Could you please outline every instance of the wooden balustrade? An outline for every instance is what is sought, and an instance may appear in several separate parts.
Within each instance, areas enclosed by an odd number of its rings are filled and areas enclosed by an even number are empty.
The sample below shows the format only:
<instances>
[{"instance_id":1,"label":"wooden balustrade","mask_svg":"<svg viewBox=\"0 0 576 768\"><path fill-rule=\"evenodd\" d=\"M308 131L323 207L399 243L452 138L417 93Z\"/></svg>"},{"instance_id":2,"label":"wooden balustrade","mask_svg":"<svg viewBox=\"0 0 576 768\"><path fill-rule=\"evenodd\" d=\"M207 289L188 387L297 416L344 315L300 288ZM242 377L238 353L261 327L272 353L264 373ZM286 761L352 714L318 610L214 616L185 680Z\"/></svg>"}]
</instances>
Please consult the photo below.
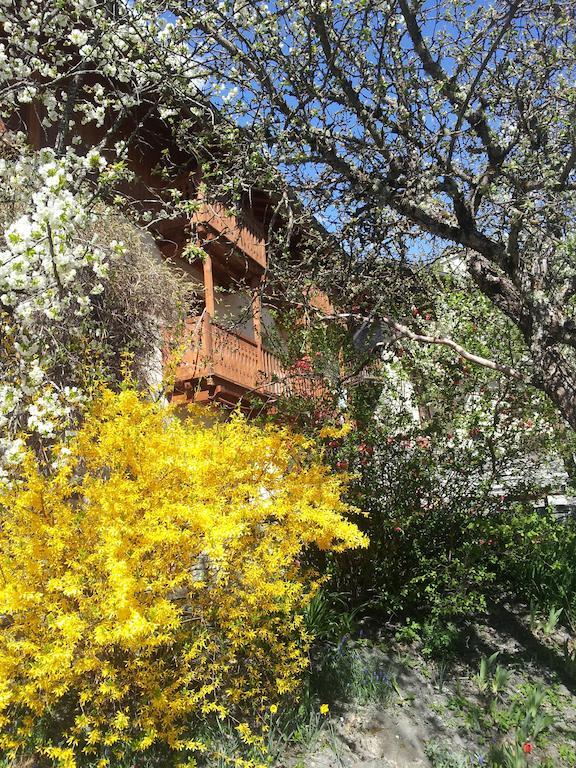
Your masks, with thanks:
<instances>
[{"instance_id":1,"label":"wooden balustrade","mask_svg":"<svg viewBox=\"0 0 576 768\"><path fill-rule=\"evenodd\" d=\"M271 353L267 349L262 349L262 366L261 377L265 387L265 391L271 394L280 395L286 393L286 373L280 361Z\"/></svg>"},{"instance_id":2,"label":"wooden balustrade","mask_svg":"<svg viewBox=\"0 0 576 768\"><path fill-rule=\"evenodd\" d=\"M267 350L260 348L256 342L225 329L211 322L209 317L207 313L199 317L190 318L186 321L183 359L178 368L176 378L180 381L190 381L217 377L249 391L260 392L267 395L280 395L284 390L283 378L284 372L280 361Z\"/></svg>"},{"instance_id":3,"label":"wooden balustrade","mask_svg":"<svg viewBox=\"0 0 576 768\"><path fill-rule=\"evenodd\" d=\"M213 239L218 239L225 242L241 251L244 255L253 260L262 268L266 268L266 260L265 237L264 232L257 222L250 219L248 214L240 220L229 214L223 204L216 202L202 202L201 207L192 215L192 221L209 229L213 235Z\"/></svg>"},{"instance_id":4,"label":"wooden balustrade","mask_svg":"<svg viewBox=\"0 0 576 768\"><path fill-rule=\"evenodd\" d=\"M248 389L254 389L257 385L259 365L259 353L256 343L214 325L212 326L213 340L212 367L214 375L218 375L228 379L239 385Z\"/></svg>"},{"instance_id":5,"label":"wooden balustrade","mask_svg":"<svg viewBox=\"0 0 576 768\"><path fill-rule=\"evenodd\" d=\"M235 390L239 388L247 394L251 393L274 397L290 394L315 398L320 397L325 393L324 385L317 375L293 370L287 371L276 356L256 342L225 329L211 322L208 314L204 313L201 317L189 318L186 322L184 352L176 374L176 382L210 382L226 390L227 386Z\"/></svg>"}]
</instances>

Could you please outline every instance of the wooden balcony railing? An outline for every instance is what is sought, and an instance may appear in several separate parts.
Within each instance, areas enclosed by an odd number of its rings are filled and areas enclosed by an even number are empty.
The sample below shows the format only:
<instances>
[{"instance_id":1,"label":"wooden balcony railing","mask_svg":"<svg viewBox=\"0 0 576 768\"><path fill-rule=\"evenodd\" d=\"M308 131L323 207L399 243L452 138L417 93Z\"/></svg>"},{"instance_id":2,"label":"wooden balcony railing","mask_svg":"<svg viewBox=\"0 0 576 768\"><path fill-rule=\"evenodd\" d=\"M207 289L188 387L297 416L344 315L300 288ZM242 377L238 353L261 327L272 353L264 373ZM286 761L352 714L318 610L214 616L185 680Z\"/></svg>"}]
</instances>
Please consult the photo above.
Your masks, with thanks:
<instances>
[{"instance_id":1,"label":"wooden balcony railing","mask_svg":"<svg viewBox=\"0 0 576 768\"><path fill-rule=\"evenodd\" d=\"M262 372L261 377L265 383L267 393L279 396L287 393L287 387L286 372L278 358L276 357L266 349L262 349Z\"/></svg>"},{"instance_id":2,"label":"wooden balcony railing","mask_svg":"<svg viewBox=\"0 0 576 768\"><path fill-rule=\"evenodd\" d=\"M185 337L185 348L182 361L177 370L177 379L181 381L203 379L218 377L250 391L260 392L269 395L279 395L283 390L282 378L284 374L282 364L268 351L258 347L257 343L230 331L226 330L211 322L208 314L186 320Z\"/></svg>"},{"instance_id":3,"label":"wooden balcony railing","mask_svg":"<svg viewBox=\"0 0 576 768\"><path fill-rule=\"evenodd\" d=\"M266 268L266 260L265 237L263 229L254 221L247 216L240 221L228 213L224 205L217 202L202 202L200 209L193 214L192 221L196 224L208 228L212 238L236 248L263 268Z\"/></svg>"}]
</instances>

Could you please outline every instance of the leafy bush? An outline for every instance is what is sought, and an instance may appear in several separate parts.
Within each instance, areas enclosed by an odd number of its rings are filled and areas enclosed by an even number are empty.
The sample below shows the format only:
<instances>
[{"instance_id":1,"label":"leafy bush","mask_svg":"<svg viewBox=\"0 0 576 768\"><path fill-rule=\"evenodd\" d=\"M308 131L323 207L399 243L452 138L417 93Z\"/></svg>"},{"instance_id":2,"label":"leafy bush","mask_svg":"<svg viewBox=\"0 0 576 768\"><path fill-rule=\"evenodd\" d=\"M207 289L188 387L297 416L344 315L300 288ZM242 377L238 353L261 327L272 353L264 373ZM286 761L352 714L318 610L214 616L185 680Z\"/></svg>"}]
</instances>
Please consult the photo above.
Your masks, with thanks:
<instances>
[{"instance_id":1,"label":"leafy bush","mask_svg":"<svg viewBox=\"0 0 576 768\"><path fill-rule=\"evenodd\" d=\"M346 554L338 560L337 583L339 588L354 593L356 602L371 599L373 605L400 616L427 617L444 627L451 618L475 613L485 607L485 596L493 584L502 544L499 530L506 511L499 498L490 493L490 483L481 478L469 479L475 464L475 446L459 446L443 437L424 434L416 427L398 436L374 429L370 435L354 433L334 449L336 466L357 471L352 486L352 499L368 516L359 523L370 536L370 546L363 555Z\"/></svg>"},{"instance_id":2,"label":"leafy bush","mask_svg":"<svg viewBox=\"0 0 576 768\"><path fill-rule=\"evenodd\" d=\"M550 512L534 511L522 512L518 518L513 518L508 535L507 557L500 565L500 578L515 585L516 592L536 609L548 614L548 621L551 632L559 620L568 624L572 631L576 630L576 574L574 567L576 556L576 519L560 520Z\"/></svg>"},{"instance_id":3,"label":"leafy bush","mask_svg":"<svg viewBox=\"0 0 576 768\"><path fill-rule=\"evenodd\" d=\"M458 620L485 611L489 600L500 596L524 597L527 570L538 562L545 568L547 547L556 547L562 526L535 511L532 502L545 492L547 477L537 470L544 463L554 441L555 426L544 403L527 390L487 378L487 373L434 357L407 362L405 356L381 370L379 385L357 386L349 408L356 425L347 437L326 439L326 452L335 468L352 474L350 501L367 514L359 523L370 538L369 548L361 553L345 553L335 560L335 589L353 595L353 605L367 601L385 613L410 622L407 626L431 652L445 652L458 636ZM414 413L414 403L421 405L418 418ZM560 579L560 571L554 568L554 579Z\"/></svg>"},{"instance_id":4,"label":"leafy bush","mask_svg":"<svg viewBox=\"0 0 576 768\"><path fill-rule=\"evenodd\" d=\"M56 445L57 464L51 474L43 474L32 452L25 457L20 476L0 489L0 627L0 746L9 757L21 750L65 767L81 763L113 764L127 755L163 749L193 753L206 749L198 735L209 719L232 718L244 743L258 743L257 722L269 708L297 691L310 643L302 613L318 586L318 576L300 565L301 553L309 547L335 551L366 544L366 540L346 517L342 481L319 462L309 441L285 430L257 428L239 416L209 427L205 410L182 421L160 406L147 403L130 389L115 395L106 390L72 443Z\"/></svg>"}]
</instances>

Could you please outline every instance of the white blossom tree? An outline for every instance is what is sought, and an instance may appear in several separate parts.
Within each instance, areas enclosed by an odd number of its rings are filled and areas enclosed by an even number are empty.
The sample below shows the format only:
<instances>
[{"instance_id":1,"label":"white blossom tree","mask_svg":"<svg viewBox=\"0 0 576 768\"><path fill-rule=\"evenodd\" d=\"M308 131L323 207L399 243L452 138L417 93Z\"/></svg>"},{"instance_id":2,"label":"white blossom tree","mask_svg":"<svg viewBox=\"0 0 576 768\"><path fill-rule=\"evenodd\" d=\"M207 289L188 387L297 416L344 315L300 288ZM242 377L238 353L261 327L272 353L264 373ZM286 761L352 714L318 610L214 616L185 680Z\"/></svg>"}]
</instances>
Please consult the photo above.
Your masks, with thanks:
<instances>
[{"instance_id":1,"label":"white blossom tree","mask_svg":"<svg viewBox=\"0 0 576 768\"><path fill-rule=\"evenodd\" d=\"M456 353L530 383L547 393L567 420L576 426L576 326L573 308L575 288L573 215L576 154L574 132L574 0L549 3L508 0L481 6L469 0L436 3L405 0L301 0L268 4L250 0L133 2L82 0L62 4L0 0L0 115L6 127L3 195L12 212L5 220L6 243L1 258L0 309L14 339L21 330L30 345L24 316L33 309L62 328L58 305L65 293L69 316L98 307L98 290L121 236L102 241L77 236L102 202L136 216L141 226L153 226L153 219L186 214L189 202L175 180L194 166L221 166L220 188L233 198L257 183L270 191L278 209L269 214L271 232L280 210L288 232L315 213L325 227L303 277L291 254L283 273L301 288L303 280L328 287L357 320L366 315L423 344L445 344ZM433 293L426 266L437 258L467 272L481 292L516 325L525 343L525 356L512 367L509 361L473 353L437 326L409 313L414 291ZM178 156L167 148L157 172L165 181L160 190L139 182L130 167L131 151L146 152L151 118L182 153ZM22 423L9 404L19 400L11 378L1 411L9 423ZM21 161L10 148L32 141L29 160ZM40 210L43 198L51 208L51 184L62 215ZM28 167L28 191L20 196L20 161ZM53 150L51 156L37 154L43 145ZM129 194L135 182L141 183L138 195Z\"/></svg>"},{"instance_id":2,"label":"white blossom tree","mask_svg":"<svg viewBox=\"0 0 576 768\"><path fill-rule=\"evenodd\" d=\"M190 30L191 47L210 75L206 77L206 92L220 94L221 111L249 131L258 145L267 148L270 163L280 167L305 204L320 215L345 253L336 267L327 268L328 281L349 296L360 283L359 295L371 293L374 311L399 334L410 334L426 343L448 343L459 354L465 353L457 339L446 339L440 328L424 333L420 319L391 314L377 298L385 295L392 260L414 275L422 264L442 257L468 272L475 284L520 330L527 352L519 369L482 359L503 373L524 379L547 393L570 424L576 427L575 214L576 154L575 116L576 108L576 3L508 0L479 4L470 0L277 0L272 4L251 0L224 0L218 2L169 2L169 8Z\"/></svg>"},{"instance_id":3,"label":"white blossom tree","mask_svg":"<svg viewBox=\"0 0 576 768\"><path fill-rule=\"evenodd\" d=\"M128 166L129 154L152 110L160 120L175 116L174 103L191 105L190 98L198 90L189 70L187 47L179 40L177 30L153 10L144 6L79 0L71 3L2 2L0 6L0 215L2 230L0 255L0 467L6 468L19 457L21 430L34 437L39 452L49 459L49 445L60 432L70 429L94 386L121 374L123 355L145 354L151 344L161 344L156 323L159 318L175 318L182 295L167 271L147 257L146 247L126 218L135 209L140 226L146 226L144 211L147 206L157 218L177 208L178 197L168 191L169 207L159 192L150 190L150 201L145 205L129 192L137 180ZM130 134L126 133L126 119L132 119Z\"/></svg>"}]
</instances>

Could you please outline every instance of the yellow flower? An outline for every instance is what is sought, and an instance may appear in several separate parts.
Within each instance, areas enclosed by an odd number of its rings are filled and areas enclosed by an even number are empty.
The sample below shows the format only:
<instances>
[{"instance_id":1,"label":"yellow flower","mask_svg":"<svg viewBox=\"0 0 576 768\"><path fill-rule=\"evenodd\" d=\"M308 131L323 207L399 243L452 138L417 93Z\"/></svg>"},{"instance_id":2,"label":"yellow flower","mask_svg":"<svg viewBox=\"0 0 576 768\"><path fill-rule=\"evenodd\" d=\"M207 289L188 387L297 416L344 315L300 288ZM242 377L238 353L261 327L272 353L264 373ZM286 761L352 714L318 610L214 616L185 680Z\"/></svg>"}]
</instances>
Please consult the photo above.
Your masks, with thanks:
<instances>
[{"instance_id":1,"label":"yellow flower","mask_svg":"<svg viewBox=\"0 0 576 768\"><path fill-rule=\"evenodd\" d=\"M320 438L326 438L341 439L345 437L353 430L352 422L346 421L340 427L330 426L322 427L318 433Z\"/></svg>"},{"instance_id":2,"label":"yellow flower","mask_svg":"<svg viewBox=\"0 0 576 768\"><path fill-rule=\"evenodd\" d=\"M117 394L105 390L73 440L68 441L52 474L40 467L30 451L10 484L0 483L0 572L0 613L12 619L0 634L0 751L17 751L64 704L69 707L60 735L65 748L39 742L36 750L60 768L74 768L86 755L94 755L113 745L114 761L122 762L129 744L141 751L160 744L201 754L207 748L202 742L186 741L190 721L219 715L240 723L237 734L245 745L262 749L262 728L249 729L267 709L275 715L279 695L296 693L307 664L311 639L300 616L320 585L298 565L303 552L312 545L331 552L366 545L368 541L350 519L343 480L324 466L305 440L285 429L262 428L240 416L209 425L205 410L186 419L173 418L170 409L146 401L137 393L126 389Z\"/></svg>"},{"instance_id":3,"label":"yellow flower","mask_svg":"<svg viewBox=\"0 0 576 768\"><path fill-rule=\"evenodd\" d=\"M320 714L324 715L328 715L330 710L329 707L329 705L324 703L320 707Z\"/></svg>"}]
</instances>

